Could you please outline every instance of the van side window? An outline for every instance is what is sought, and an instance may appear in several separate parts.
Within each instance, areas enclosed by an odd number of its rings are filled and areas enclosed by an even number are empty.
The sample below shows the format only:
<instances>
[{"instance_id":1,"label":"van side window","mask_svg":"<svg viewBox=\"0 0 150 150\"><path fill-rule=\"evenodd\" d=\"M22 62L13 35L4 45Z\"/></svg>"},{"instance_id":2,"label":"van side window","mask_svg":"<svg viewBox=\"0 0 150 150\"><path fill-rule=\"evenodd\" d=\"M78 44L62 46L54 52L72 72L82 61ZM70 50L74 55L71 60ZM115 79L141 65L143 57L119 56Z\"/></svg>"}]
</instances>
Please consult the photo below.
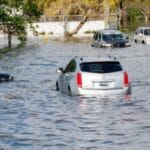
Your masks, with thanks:
<instances>
[{"instance_id":1,"label":"van side window","mask_svg":"<svg viewBox=\"0 0 150 150\"><path fill-rule=\"evenodd\" d=\"M150 35L150 29L145 29L144 31L144 35Z\"/></svg>"},{"instance_id":2,"label":"van side window","mask_svg":"<svg viewBox=\"0 0 150 150\"><path fill-rule=\"evenodd\" d=\"M141 29L139 29L138 33L139 33L143 34L143 30Z\"/></svg>"}]
</instances>

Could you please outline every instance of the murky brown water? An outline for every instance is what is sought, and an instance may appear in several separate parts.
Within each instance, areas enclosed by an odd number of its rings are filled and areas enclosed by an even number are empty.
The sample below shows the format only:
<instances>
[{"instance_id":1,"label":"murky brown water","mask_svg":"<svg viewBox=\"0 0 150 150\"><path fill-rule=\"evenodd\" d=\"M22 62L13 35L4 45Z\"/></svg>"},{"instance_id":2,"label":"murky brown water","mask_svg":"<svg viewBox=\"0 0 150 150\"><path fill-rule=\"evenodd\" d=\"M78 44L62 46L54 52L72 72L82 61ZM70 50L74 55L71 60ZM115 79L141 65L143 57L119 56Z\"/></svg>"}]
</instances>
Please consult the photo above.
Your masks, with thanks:
<instances>
[{"instance_id":1,"label":"murky brown water","mask_svg":"<svg viewBox=\"0 0 150 150\"><path fill-rule=\"evenodd\" d=\"M0 90L0 149L9 150L92 150L142 150L140 149L149 150L150 144L149 140L150 132L150 100L149 102L150 94L150 45L148 46L132 43L132 47L120 49L108 49L92 48L89 43L81 43L48 41L30 40L26 47L14 49L0 55L0 71L10 73L15 76L15 81L8 83L1 83ZM55 72L57 68L63 66L74 56L96 56L105 55L104 52L117 57L121 62L124 68L128 71L132 85L132 95L129 101L120 98L108 97L88 97L68 96L55 91L55 81L59 75Z\"/></svg>"}]
</instances>

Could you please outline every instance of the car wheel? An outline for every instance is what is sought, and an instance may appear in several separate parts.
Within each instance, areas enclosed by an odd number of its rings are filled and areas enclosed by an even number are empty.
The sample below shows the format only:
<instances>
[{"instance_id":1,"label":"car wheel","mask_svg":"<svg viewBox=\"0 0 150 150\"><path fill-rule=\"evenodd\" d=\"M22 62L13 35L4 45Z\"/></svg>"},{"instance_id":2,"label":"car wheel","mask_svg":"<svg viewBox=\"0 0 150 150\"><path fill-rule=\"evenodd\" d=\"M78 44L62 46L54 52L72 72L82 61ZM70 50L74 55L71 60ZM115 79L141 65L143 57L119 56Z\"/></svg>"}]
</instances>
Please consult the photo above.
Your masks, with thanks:
<instances>
[{"instance_id":1,"label":"car wheel","mask_svg":"<svg viewBox=\"0 0 150 150\"><path fill-rule=\"evenodd\" d=\"M131 95L132 94L132 90L131 85L130 83L126 93L127 95Z\"/></svg>"},{"instance_id":2,"label":"car wheel","mask_svg":"<svg viewBox=\"0 0 150 150\"><path fill-rule=\"evenodd\" d=\"M144 40L143 39L142 44L146 44Z\"/></svg>"},{"instance_id":3,"label":"car wheel","mask_svg":"<svg viewBox=\"0 0 150 150\"><path fill-rule=\"evenodd\" d=\"M137 40L135 38L134 42L137 43Z\"/></svg>"},{"instance_id":4,"label":"car wheel","mask_svg":"<svg viewBox=\"0 0 150 150\"><path fill-rule=\"evenodd\" d=\"M72 95L71 89L69 85L68 90L68 95Z\"/></svg>"},{"instance_id":5,"label":"car wheel","mask_svg":"<svg viewBox=\"0 0 150 150\"><path fill-rule=\"evenodd\" d=\"M10 76L9 81L14 81L14 76Z\"/></svg>"},{"instance_id":6,"label":"car wheel","mask_svg":"<svg viewBox=\"0 0 150 150\"><path fill-rule=\"evenodd\" d=\"M56 84L56 90L59 91L59 85L57 81Z\"/></svg>"}]
</instances>

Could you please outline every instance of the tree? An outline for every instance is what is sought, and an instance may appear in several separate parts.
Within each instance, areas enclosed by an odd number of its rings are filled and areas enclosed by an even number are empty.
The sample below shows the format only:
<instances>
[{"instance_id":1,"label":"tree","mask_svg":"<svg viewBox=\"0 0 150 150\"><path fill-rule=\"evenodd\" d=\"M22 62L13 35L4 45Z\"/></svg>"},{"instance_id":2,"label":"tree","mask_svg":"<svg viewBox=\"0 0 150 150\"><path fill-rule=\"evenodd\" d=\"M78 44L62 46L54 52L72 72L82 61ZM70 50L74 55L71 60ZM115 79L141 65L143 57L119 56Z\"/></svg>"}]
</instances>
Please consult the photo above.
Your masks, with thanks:
<instances>
[{"instance_id":1,"label":"tree","mask_svg":"<svg viewBox=\"0 0 150 150\"><path fill-rule=\"evenodd\" d=\"M127 25L127 10L132 7L134 8L138 8L143 15L146 21L149 17L150 19L150 0L81 0L41 0L39 4L38 2L38 6L42 7L43 10L45 15L48 16L55 16L59 17L72 15L81 15L84 17L83 18L74 30L70 31L65 30L65 35L67 36L71 36L74 34L76 34L88 19L89 17L93 17L99 15L104 15L105 21L109 23L110 17L112 13L116 13L117 11L118 23L118 27L121 28ZM65 18L66 21L66 17Z\"/></svg>"},{"instance_id":2,"label":"tree","mask_svg":"<svg viewBox=\"0 0 150 150\"><path fill-rule=\"evenodd\" d=\"M7 33L8 37L8 46L11 47L12 43L11 44L12 36L13 35L17 36L19 40L23 43L26 41L26 29L28 22L32 27L32 22L40 17L41 13L40 8L39 10L34 0L32 2L29 0L1 0L0 3L0 29L3 30L4 33Z\"/></svg>"},{"instance_id":3,"label":"tree","mask_svg":"<svg viewBox=\"0 0 150 150\"><path fill-rule=\"evenodd\" d=\"M66 31L65 34L67 36L72 36L72 35L77 33L79 30L84 24L88 19L89 17L100 14L100 10L102 5L103 0L75 0L77 1L71 0L47 0L46 4L40 6L44 6L44 14L46 14L48 16L56 16L60 15L64 16L75 15L82 15L83 17L83 18L80 22L78 26L72 31Z\"/></svg>"},{"instance_id":4,"label":"tree","mask_svg":"<svg viewBox=\"0 0 150 150\"><path fill-rule=\"evenodd\" d=\"M120 24L121 28L123 25L124 27L127 21L127 13L129 9L129 13L133 12L132 13L132 16L134 11L135 16L133 17L137 17L136 18L142 15L144 19L145 24L147 24L149 19L150 19L150 0L113 0L111 1L115 1L115 6L119 9L120 13L119 16L120 20Z\"/></svg>"},{"instance_id":5,"label":"tree","mask_svg":"<svg viewBox=\"0 0 150 150\"><path fill-rule=\"evenodd\" d=\"M134 9L134 7L138 9L141 13L143 16L145 24L147 24L150 19L150 0L138 0L136 1L134 0L134 3L131 3L131 7L130 5L131 9L133 7Z\"/></svg>"}]
</instances>

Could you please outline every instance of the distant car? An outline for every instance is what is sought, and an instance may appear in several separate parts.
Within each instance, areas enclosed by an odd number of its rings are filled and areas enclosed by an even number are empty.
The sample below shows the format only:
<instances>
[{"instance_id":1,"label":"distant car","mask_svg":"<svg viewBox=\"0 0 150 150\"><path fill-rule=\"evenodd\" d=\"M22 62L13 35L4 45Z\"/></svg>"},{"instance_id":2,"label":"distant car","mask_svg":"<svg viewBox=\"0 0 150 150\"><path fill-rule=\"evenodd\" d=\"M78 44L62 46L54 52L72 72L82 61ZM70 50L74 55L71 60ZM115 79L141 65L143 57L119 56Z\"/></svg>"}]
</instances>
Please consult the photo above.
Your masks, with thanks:
<instances>
[{"instance_id":1,"label":"distant car","mask_svg":"<svg viewBox=\"0 0 150 150\"><path fill-rule=\"evenodd\" d=\"M131 45L127 37L125 37L121 31L117 30L102 30L95 32L95 33L93 37L92 45L90 46L97 47L126 47L131 46Z\"/></svg>"},{"instance_id":2,"label":"distant car","mask_svg":"<svg viewBox=\"0 0 150 150\"><path fill-rule=\"evenodd\" d=\"M137 42L145 44L150 44L150 27L138 27L135 33L134 38L134 42L139 43Z\"/></svg>"},{"instance_id":3,"label":"distant car","mask_svg":"<svg viewBox=\"0 0 150 150\"><path fill-rule=\"evenodd\" d=\"M0 73L0 82L5 82L3 81L7 82L15 80L14 79L14 77L9 74L5 73Z\"/></svg>"},{"instance_id":4,"label":"distant car","mask_svg":"<svg viewBox=\"0 0 150 150\"><path fill-rule=\"evenodd\" d=\"M101 58L96 58L84 57L78 58L80 57L75 57L75 58L71 60L67 66L64 68L66 69L60 68L56 71L60 73L60 75L56 83L56 89L62 91L60 92L66 93L70 95L90 95L121 94L125 94L128 92L129 88L129 84L128 73L124 71L123 70L121 65L120 62L112 58L107 57Z\"/></svg>"}]
</instances>

